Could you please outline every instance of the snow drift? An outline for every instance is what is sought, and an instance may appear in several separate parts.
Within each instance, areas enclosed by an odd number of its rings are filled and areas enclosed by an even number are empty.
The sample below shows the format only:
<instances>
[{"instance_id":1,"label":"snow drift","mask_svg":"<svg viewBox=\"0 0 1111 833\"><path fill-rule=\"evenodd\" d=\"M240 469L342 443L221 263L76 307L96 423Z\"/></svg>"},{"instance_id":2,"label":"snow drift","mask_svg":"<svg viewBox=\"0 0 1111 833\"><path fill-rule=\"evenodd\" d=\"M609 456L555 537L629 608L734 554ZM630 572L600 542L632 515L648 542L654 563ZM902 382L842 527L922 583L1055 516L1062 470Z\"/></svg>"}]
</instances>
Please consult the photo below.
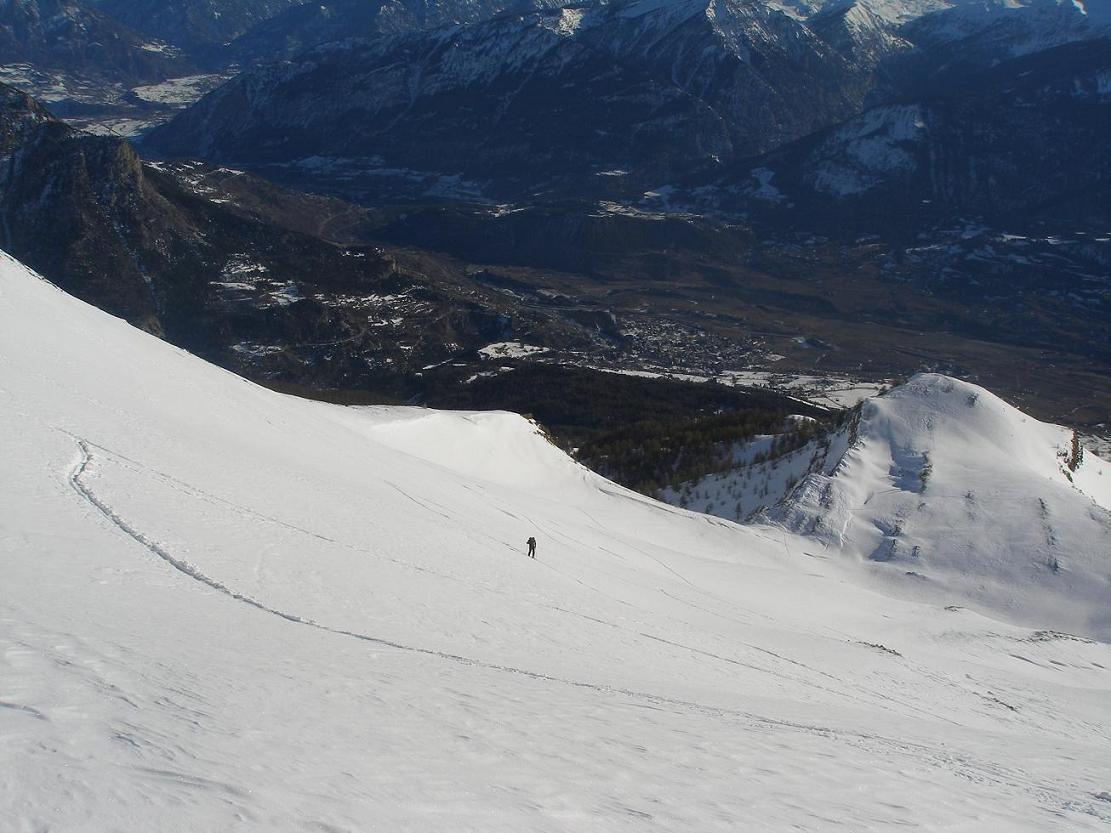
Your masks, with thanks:
<instances>
[{"instance_id":1,"label":"snow drift","mask_svg":"<svg viewBox=\"0 0 1111 833\"><path fill-rule=\"evenodd\" d=\"M521 417L387 408L347 409L279 396L200 361L64 294L7 258L0 258L0 454L0 829L116 830L538 831L863 829L1098 830L1110 824L1111 646L1053 631L1042 610L1023 611L1025 626L874 591L854 559L773 526L748 528L664 506L615 486L569 461ZM1079 494L1029 446L1060 548L1074 546L1063 519L1080 518ZM850 468L877 485L885 476L865 452L882 447L869 421L833 482L848 491ZM900 541L925 543L941 589L957 589L955 560L943 560L925 522L908 520ZM941 446L930 446L934 468L924 495L959 475ZM1089 563L1062 551L1059 570L1037 575L1047 592ZM850 512L845 545L864 553L876 537ZM1101 476L1095 467L1076 481L1093 495ZM522 555L527 536L539 538L538 562ZM1059 436L1030 423L1030 443ZM970 487L985 501L995 478ZM997 582L1029 578L1006 570Z\"/></svg>"}]
</instances>

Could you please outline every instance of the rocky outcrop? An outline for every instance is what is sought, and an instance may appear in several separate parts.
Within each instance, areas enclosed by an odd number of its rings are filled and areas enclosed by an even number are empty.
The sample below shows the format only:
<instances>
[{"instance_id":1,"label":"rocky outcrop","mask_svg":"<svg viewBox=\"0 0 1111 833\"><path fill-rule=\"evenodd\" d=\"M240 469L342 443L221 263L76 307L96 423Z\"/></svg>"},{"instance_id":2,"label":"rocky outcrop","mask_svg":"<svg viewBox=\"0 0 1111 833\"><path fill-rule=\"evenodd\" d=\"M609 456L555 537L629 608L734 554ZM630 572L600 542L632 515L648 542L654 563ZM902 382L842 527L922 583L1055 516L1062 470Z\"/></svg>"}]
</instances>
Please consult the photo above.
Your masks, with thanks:
<instances>
[{"instance_id":1,"label":"rocky outcrop","mask_svg":"<svg viewBox=\"0 0 1111 833\"><path fill-rule=\"evenodd\" d=\"M150 277L166 263L165 255L176 248L175 229L181 224L173 210L147 182L140 161L131 147L119 139L82 135L53 119L34 101L9 87L0 89L0 206L4 249L73 293L158 334L164 331L158 295L159 290Z\"/></svg>"}]
</instances>

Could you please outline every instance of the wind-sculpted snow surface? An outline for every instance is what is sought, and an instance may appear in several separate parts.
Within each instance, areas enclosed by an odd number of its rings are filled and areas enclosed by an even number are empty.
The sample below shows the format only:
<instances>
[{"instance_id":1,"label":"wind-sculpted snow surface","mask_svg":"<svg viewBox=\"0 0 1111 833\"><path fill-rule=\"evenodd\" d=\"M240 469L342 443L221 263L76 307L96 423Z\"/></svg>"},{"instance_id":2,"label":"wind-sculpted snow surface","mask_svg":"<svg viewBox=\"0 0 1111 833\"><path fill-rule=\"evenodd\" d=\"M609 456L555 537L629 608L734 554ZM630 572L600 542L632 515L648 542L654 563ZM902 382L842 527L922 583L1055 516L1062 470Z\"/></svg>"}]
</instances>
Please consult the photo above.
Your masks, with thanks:
<instances>
[{"instance_id":1,"label":"wind-sculpted snow surface","mask_svg":"<svg viewBox=\"0 0 1111 833\"><path fill-rule=\"evenodd\" d=\"M401 408L346 409L276 395L179 351L58 291L11 260L0 260L0 416L5 477L0 478L0 817L2 830L516 831L725 830L1102 830L1111 825L1109 744L1111 651L1105 643L1067 635L1047 610L1005 611L1017 624L946 606L963 598L951 570L935 580L940 597L912 603L874 590L871 566L771 526L749 528L667 507L616 486L571 462L520 417ZM1077 516L1069 497L1099 509L1030 446L1051 518ZM1100 467L1063 459L1078 488L1098 497ZM1064 604L1072 590L1052 584L1082 566L1061 554L1058 570L1036 578ZM1008 416L982 391L978 407L1004 415L989 426L1002 450ZM923 497L950 476L939 451ZM1061 433L1030 423L1028 440L1057 442ZM1081 606L1100 593L1095 565ZM536 562L523 556L528 536L539 539ZM860 424L863 449L872 443L868 417ZM895 421L894 398L874 407ZM1003 451L988 450L983 465L998 465ZM995 582L1030 578L1001 571Z\"/></svg>"}]
</instances>

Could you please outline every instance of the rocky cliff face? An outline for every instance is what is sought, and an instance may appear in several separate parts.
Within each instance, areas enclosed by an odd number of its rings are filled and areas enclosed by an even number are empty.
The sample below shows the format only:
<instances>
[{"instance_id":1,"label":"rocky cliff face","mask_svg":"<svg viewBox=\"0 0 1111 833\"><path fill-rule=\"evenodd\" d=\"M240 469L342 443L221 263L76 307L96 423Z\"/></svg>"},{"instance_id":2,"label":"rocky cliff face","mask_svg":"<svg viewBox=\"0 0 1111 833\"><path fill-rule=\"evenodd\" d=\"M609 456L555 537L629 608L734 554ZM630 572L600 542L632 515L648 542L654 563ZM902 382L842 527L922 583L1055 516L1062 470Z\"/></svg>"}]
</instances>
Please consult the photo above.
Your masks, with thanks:
<instances>
[{"instance_id":1,"label":"rocky cliff face","mask_svg":"<svg viewBox=\"0 0 1111 833\"><path fill-rule=\"evenodd\" d=\"M127 144L114 138L83 136L50 117L41 107L24 95L6 87L0 90L0 122L3 136L0 188L4 248L75 294L158 334L164 331L157 288L150 280L150 273L167 264L180 222L172 209L147 182L137 155Z\"/></svg>"}]
</instances>

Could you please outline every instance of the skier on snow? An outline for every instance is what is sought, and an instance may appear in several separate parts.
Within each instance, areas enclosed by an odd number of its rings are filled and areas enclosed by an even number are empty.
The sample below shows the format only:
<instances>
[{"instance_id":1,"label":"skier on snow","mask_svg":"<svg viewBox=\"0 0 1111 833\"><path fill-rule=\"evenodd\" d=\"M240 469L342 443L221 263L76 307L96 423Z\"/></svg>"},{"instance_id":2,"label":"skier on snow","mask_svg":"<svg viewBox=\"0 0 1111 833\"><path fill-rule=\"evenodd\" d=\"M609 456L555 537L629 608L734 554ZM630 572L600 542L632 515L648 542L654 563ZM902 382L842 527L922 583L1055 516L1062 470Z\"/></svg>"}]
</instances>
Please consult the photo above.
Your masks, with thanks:
<instances>
[{"instance_id":1,"label":"skier on snow","mask_svg":"<svg viewBox=\"0 0 1111 833\"><path fill-rule=\"evenodd\" d=\"M528 557L535 559L536 545L536 539L531 536L527 539L528 553Z\"/></svg>"}]
</instances>

